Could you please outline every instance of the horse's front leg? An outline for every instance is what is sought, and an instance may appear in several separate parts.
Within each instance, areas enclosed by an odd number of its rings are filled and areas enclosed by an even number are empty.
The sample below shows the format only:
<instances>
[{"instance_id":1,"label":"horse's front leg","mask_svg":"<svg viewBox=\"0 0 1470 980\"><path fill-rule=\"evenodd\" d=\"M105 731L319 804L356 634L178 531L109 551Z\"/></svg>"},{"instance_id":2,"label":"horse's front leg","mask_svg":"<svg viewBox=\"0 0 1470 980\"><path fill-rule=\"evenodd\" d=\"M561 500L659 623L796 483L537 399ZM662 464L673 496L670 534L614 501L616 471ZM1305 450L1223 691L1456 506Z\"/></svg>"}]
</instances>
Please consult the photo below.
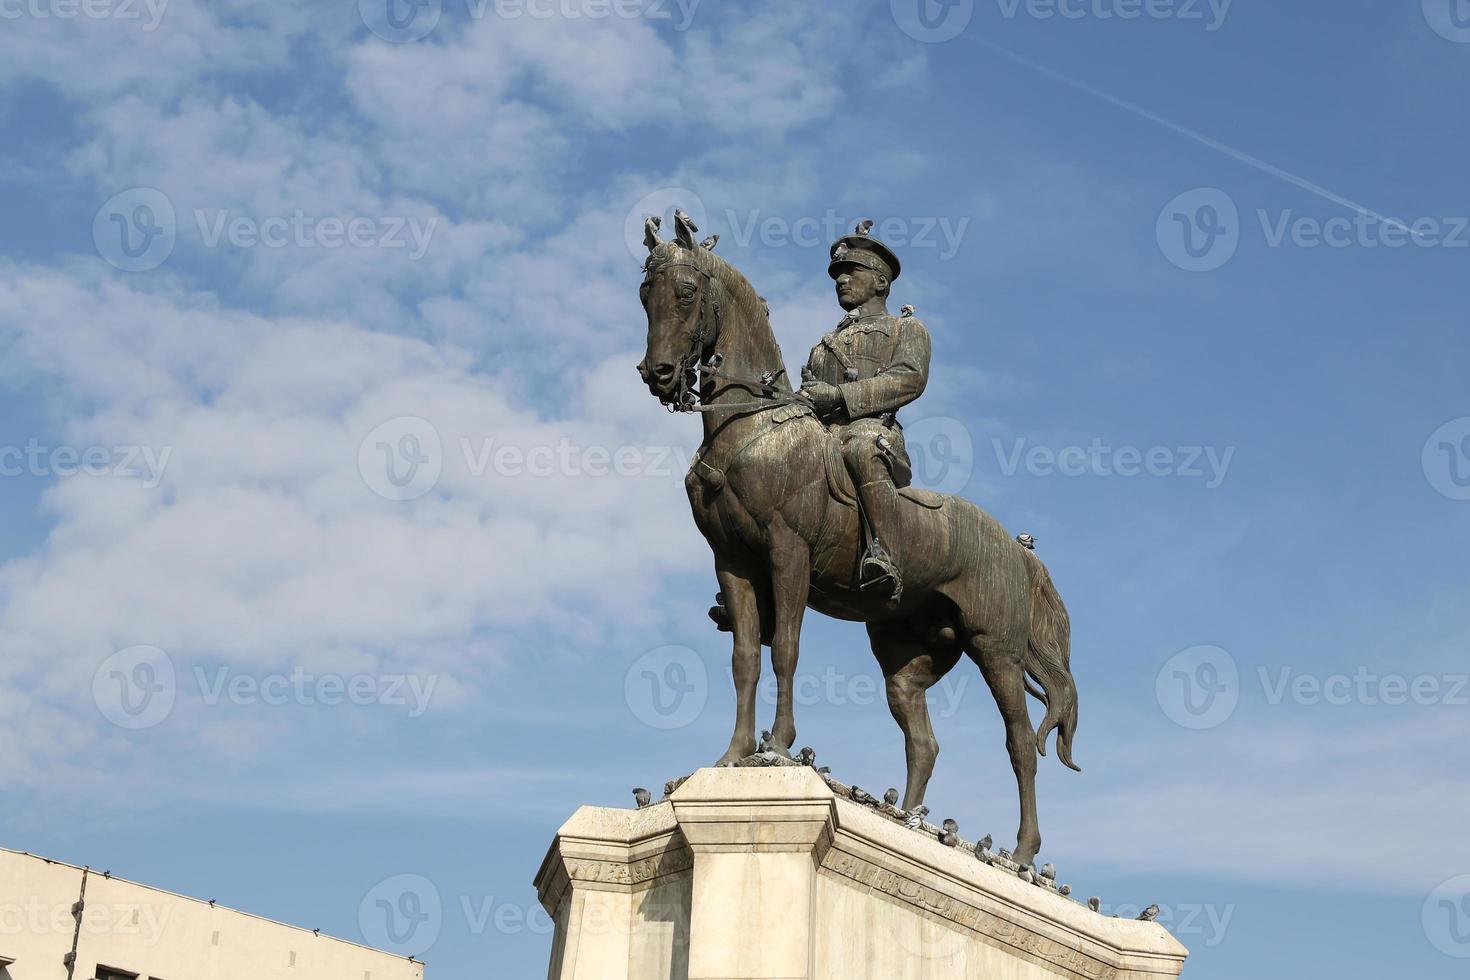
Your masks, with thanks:
<instances>
[{"instance_id":1,"label":"horse's front leg","mask_svg":"<svg viewBox=\"0 0 1470 980\"><path fill-rule=\"evenodd\" d=\"M732 673L737 695L736 721L729 748L714 765L721 766L729 765L756 752L757 748L755 733L757 691L761 668L761 624L757 585L751 578L732 569L717 566L716 571L733 634Z\"/></svg>"},{"instance_id":2,"label":"horse's front leg","mask_svg":"<svg viewBox=\"0 0 1470 980\"><path fill-rule=\"evenodd\" d=\"M772 636L772 661L777 680L777 715L772 731L773 746L777 752L787 756L796 736L793 702L794 676L798 660L800 633L810 588L811 553L808 544L778 518L770 533L770 575L774 621Z\"/></svg>"}]
</instances>

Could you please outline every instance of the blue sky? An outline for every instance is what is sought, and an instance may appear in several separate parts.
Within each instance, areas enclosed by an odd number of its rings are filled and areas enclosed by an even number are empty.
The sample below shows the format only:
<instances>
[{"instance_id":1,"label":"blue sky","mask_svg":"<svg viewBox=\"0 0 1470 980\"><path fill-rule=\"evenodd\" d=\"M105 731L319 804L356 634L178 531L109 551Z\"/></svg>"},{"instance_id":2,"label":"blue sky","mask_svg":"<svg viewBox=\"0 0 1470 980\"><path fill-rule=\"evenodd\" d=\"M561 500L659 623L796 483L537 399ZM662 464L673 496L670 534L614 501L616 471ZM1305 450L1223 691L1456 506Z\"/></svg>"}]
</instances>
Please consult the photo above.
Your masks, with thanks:
<instances>
[{"instance_id":1,"label":"blue sky","mask_svg":"<svg viewBox=\"0 0 1470 980\"><path fill-rule=\"evenodd\" d=\"M1082 705L1077 774L1042 760L1043 853L1078 890L1123 913L1157 901L1192 955L1186 977L1461 977L1470 954L1465 567L1470 534L1470 418L1464 290L1470 219L1463 174L1470 7L1464 0L962 1L864 0L839 4L436 0L420 5L212 2L0 2L0 621L0 773L9 797L0 842L421 956L433 977L542 975L550 943L530 882L555 829L579 804L619 805L720 755L733 717L726 639L704 617L715 582L680 483L698 423L664 414L633 373L644 339L635 236L644 212L684 206L767 298L791 368L839 316L824 269L828 238L871 216L905 262L892 299L916 306L935 337L933 383L905 416L923 480L975 498L1013 531L1032 531L1071 611ZM860 627L811 618L804 636L799 735L840 778L875 787L902 784L902 748ZM1014 833L1013 785L995 709L972 666L931 694L942 751L928 802L971 837ZM370 910L408 894L435 913L400 940Z\"/></svg>"}]
</instances>

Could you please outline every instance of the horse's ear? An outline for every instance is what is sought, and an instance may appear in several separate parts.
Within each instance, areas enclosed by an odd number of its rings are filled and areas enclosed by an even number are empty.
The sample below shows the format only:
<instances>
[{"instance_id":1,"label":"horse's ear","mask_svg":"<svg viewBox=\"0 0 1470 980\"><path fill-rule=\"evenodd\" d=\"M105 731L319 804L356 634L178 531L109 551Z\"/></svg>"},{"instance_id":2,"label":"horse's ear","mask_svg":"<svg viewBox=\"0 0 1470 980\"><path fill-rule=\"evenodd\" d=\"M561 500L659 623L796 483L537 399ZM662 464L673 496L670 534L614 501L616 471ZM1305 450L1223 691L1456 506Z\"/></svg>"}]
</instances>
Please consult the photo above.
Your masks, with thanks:
<instances>
[{"instance_id":1,"label":"horse's ear","mask_svg":"<svg viewBox=\"0 0 1470 980\"><path fill-rule=\"evenodd\" d=\"M698 232L698 228L689 216L680 209L676 208L674 214L676 229L676 241L685 248L693 249L697 246L694 235Z\"/></svg>"},{"instance_id":2,"label":"horse's ear","mask_svg":"<svg viewBox=\"0 0 1470 980\"><path fill-rule=\"evenodd\" d=\"M650 252L654 251L661 242L658 232L661 225L661 219L658 215L654 215L647 218L645 222L645 238L644 242Z\"/></svg>"}]
</instances>

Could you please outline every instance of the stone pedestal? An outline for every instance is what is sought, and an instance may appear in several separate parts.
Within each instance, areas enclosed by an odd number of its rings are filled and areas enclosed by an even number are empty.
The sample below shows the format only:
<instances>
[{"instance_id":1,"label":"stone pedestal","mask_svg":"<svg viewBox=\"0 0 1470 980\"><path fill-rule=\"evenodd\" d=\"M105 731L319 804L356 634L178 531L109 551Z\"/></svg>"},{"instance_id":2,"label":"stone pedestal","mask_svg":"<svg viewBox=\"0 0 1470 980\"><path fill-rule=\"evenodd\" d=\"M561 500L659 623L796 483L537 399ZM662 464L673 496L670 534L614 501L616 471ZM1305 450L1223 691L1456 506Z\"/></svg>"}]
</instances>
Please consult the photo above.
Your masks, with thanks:
<instances>
[{"instance_id":1,"label":"stone pedestal","mask_svg":"<svg viewBox=\"0 0 1470 980\"><path fill-rule=\"evenodd\" d=\"M535 880L539 898L556 923L549 980L877 980L1055 980L1157 980L1178 976L1188 952L1158 924L1110 918L951 847L834 792L819 774L807 767L701 769L666 800L641 810L583 807L561 828Z\"/></svg>"}]
</instances>

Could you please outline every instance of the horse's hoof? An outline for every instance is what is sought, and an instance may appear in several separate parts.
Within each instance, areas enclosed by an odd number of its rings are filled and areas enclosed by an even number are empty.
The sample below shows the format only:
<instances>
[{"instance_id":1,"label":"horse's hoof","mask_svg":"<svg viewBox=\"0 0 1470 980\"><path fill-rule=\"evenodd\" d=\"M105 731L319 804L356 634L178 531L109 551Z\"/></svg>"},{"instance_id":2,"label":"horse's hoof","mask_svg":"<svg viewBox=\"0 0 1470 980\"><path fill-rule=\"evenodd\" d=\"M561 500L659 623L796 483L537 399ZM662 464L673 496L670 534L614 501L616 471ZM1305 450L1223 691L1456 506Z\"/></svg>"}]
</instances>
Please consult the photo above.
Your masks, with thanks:
<instances>
[{"instance_id":1,"label":"horse's hoof","mask_svg":"<svg viewBox=\"0 0 1470 980\"><path fill-rule=\"evenodd\" d=\"M718 760L712 766L718 768L734 767L737 762L755 753L754 746L750 751L744 752L737 748L732 747Z\"/></svg>"}]
</instances>

